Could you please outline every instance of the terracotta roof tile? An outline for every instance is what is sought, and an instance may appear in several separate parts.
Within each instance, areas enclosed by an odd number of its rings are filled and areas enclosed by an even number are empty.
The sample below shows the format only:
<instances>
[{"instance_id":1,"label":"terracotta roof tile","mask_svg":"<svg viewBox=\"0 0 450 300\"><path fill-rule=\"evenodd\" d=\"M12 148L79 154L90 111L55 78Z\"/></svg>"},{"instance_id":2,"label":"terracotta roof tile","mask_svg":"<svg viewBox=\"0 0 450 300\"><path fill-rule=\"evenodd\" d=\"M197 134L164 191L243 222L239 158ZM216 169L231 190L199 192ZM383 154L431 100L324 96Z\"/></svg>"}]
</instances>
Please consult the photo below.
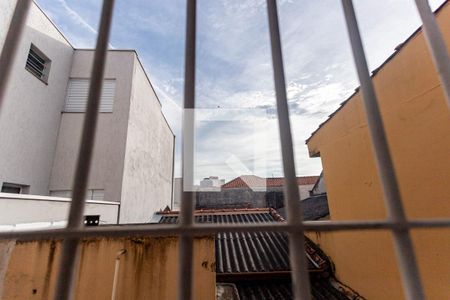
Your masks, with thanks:
<instances>
[{"instance_id":1,"label":"terracotta roof tile","mask_svg":"<svg viewBox=\"0 0 450 300\"><path fill-rule=\"evenodd\" d=\"M258 176L252 175L242 175L222 185L222 189L235 188L245 188L252 187L250 188L261 187L282 187L284 183L284 177L264 178ZM320 176L300 176L302 177L297 177L297 181L298 185L311 185L315 184L319 177Z\"/></svg>"}]
</instances>

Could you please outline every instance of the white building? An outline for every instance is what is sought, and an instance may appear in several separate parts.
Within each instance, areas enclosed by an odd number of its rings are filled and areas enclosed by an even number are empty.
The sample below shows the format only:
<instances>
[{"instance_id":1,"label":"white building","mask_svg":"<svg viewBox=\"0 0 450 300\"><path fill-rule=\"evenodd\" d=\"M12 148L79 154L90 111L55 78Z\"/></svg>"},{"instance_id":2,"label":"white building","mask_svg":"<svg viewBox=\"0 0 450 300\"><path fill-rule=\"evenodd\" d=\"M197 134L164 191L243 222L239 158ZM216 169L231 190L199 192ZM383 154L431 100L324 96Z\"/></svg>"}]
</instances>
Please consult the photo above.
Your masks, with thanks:
<instances>
[{"instance_id":1,"label":"white building","mask_svg":"<svg viewBox=\"0 0 450 300\"><path fill-rule=\"evenodd\" d=\"M74 48L59 30L37 5L32 4L26 28L22 37L0 115L0 185L3 192L48 196L35 201L63 201L60 197L70 197L79 145L94 51ZM154 212L171 204L172 190L174 136L161 111L161 105L137 55L134 50L110 50L108 53L100 109L100 113L91 171L88 183L88 200L116 206L119 223L148 222ZM15 1L0 1L0 49L3 49L5 38L13 12ZM9 215L24 213L22 205L17 204L17 212L10 201L34 201L30 195L25 197L3 194L0 198L0 211L8 199ZM30 208L30 220L35 221L47 221L48 217L41 217ZM52 219L65 219L68 204L66 200L65 210ZM0 225L3 217L0 213Z\"/></svg>"},{"instance_id":2,"label":"white building","mask_svg":"<svg viewBox=\"0 0 450 300\"><path fill-rule=\"evenodd\" d=\"M210 176L206 178L205 178L200 181L200 189L207 188L216 188L220 189L220 188L225 182L225 180L223 179L219 179L219 177L217 176Z\"/></svg>"}]
</instances>

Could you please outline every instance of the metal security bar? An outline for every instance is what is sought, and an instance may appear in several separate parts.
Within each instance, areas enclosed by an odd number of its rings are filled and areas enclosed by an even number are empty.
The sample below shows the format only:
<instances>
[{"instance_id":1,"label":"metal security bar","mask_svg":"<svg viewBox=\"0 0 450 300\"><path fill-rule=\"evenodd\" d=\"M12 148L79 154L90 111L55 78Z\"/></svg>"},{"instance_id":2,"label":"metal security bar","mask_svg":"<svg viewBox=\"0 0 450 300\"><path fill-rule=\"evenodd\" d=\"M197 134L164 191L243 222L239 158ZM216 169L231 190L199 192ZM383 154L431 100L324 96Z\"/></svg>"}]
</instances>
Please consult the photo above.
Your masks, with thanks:
<instances>
[{"instance_id":1,"label":"metal security bar","mask_svg":"<svg viewBox=\"0 0 450 300\"><path fill-rule=\"evenodd\" d=\"M102 9L99 29L92 70L86 111L85 115L80 147L74 179L72 199L69 214L67 228L72 229L81 228L83 225L83 216L86 196L87 182L91 165L92 155L94 145L101 91L107 54L109 36L112 20L114 4L114 0L104 0ZM73 278L77 268L78 248L79 239L75 238L66 238L63 242L55 298L61 300L70 299L72 294Z\"/></svg>"},{"instance_id":2,"label":"metal security bar","mask_svg":"<svg viewBox=\"0 0 450 300\"><path fill-rule=\"evenodd\" d=\"M293 147L288 105L286 91L279 26L276 0L268 0L267 5L272 56L276 97L276 101L282 152L283 167L285 178L284 192L287 211L287 224L293 226L299 231L289 233L289 247L290 265L292 269L293 294L297 299L310 300L311 298L309 278L307 267L307 260L304 247L305 240L302 225L302 210L299 201L300 198L295 169L295 161Z\"/></svg>"},{"instance_id":3,"label":"metal security bar","mask_svg":"<svg viewBox=\"0 0 450 300\"><path fill-rule=\"evenodd\" d=\"M401 224L406 222L406 217L403 206L396 176L391 156L380 111L368 67L359 31L352 0L342 0L343 7L354 58L360 83L369 131L376 160L376 164L382 186L386 206L388 210L388 219ZM403 281L404 289L408 299L424 299L424 295L411 238L410 233L408 228L392 229L398 262L399 262Z\"/></svg>"},{"instance_id":4,"label":"metal security bar","mask_svg":"<svg viewBox=\"0 0 450 300\"><path fill-rule=\"evenodd\" d=\"M193 260L193 237L190 235L186 235L194 223L194 212L195 194L192 190L193 182L194 158L194 135L195 121L194 117L195 107L195 78L196 56L196 0L187 0L186 29L185 56L184 106L183 120L182 161L182 183L183 189L181 203L179 228L181 229L180 239L179 254L180 262L178 272L178 299L192 299L193 272L192 268Z\"/></svg>"},{"instance_id":5,"label":"metal security bar","mask_svg":"<svg viewBox=\"0 0 450 300\"><path fill-rule=\"evenodd\" d=\"M26 20L31 3L32 0L18 0L11 22L10 27L6 36L3 48L0 55L0 113L7 85L11 71L13 63L17 53L17 49L24 29Z\"/></svg>"},{"instance_id":6,"label":"metal security bar","mask_svg":"<svg viewBox=\"0 0 450 300\"><path fill-rule=\"evenodd\" d=\"M293 290L295 299L310 299L308 274L305 266L304 231L381 230L390 230L393 234L405 293L408 299L425 299L409 230L416 228L450 228L450 219L408 220L405 215L374 89L370 78L352 1L342 0L343 8L362 92L370 131L389 216L387 220L306 222L301 220L301 213L298 203L298 192L295 180L295 165L287 102L276 0L267 0L269 26L283 163L286 183L285 189L288 214L288 223L260 224L193 224L194 193L190 191L183 192L179 225L131 225L123 227L105 226L94 228L83 228L81 223L85 202L86 182L89 172L97 119L100 91L106 57L114 0L104 0L91 78L88 103L74 183L74 195L71 205L68 225L65 229L0 233L0 240L13 239L29 240L59 238L64 239L63 251L58 276L56 299L71 299L73 275L77 267L76 256L79 238L103 236L117 237L142 235L155 236L180 235L180 265L178 276L179 299L192 299L192 240L194 236L224 232L253 232L272 231L289 233L290 242L290 260L293 273ZM187 0L187 14L185 66L185 91L184 108L191 113L183 117L184 134L183 147L183 170L193 170L193 137L195 98L195 78L196 0ZM450 60L435 19L426 0L415 0L423 23L424 30L450 108ZM31 0L18 0L13 17L0 58L0 109L16 52L25 23ZM184 178L188 187L192 186L192 174Z\"/></svg>"},{"instance_id":7,"label":"metal security bar","mask_svg":"<svg viewBox=\"0 0 450 300\"><path fill-rule=\"evenodd\" d=\"M450 111L450 60L446 46L438 26L436 20L427 0L415 0L416 5L423 24L423 30L435 65L439 75L446 98L448 107Z\"/></svg>"}]
</instances>

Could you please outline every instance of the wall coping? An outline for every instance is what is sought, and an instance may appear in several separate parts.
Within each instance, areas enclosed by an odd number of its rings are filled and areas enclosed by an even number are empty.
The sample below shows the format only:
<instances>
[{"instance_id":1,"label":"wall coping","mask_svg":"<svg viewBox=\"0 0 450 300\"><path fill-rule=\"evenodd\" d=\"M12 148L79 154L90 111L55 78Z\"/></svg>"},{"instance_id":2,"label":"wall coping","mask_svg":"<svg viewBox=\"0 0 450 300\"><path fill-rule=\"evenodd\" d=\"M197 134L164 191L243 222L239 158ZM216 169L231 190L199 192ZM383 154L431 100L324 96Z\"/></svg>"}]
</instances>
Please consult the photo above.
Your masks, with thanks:
<instances>
[{"instance_id":1,"label":"wall coping","mask_svg":"<svg viewBox=\"0 0 450 300\"><path fill-rule=\"evenodd\" d=\"M19 200L40 201L62 202L71 202L71 198L56 197L37 195L22 194L4 193L0 192L0 200L4 199ZM97 204L114 205L119 206L120 202L107 201L99 200L86 200L86 204Z\"/></svg>"}]
</instances>

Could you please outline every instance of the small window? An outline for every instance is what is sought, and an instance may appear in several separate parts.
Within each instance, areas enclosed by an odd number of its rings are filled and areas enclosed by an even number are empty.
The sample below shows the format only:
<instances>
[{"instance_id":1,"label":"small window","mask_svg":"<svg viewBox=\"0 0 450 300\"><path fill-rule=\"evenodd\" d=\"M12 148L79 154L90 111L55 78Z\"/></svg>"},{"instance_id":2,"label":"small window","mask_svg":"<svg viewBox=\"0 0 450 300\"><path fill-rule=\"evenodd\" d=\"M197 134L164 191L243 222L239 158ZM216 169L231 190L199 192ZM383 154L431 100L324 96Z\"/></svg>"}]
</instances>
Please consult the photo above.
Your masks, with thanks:
<instances>
[{"instance_id":1,"label":"small window","mask_svg":"<svg viewBox=\"0 0 450 300\"><path fill-rule=\"evenodd\" d=\"M9 183L4 182L1 189L1 192L5 193L22 194L27 194L28 192L29 186L17 184Z\"/></svg>"},{"instance_id":2,"label":"small window","mask_svg":"<svg viewBox=\"0 0 450 300\"><path fill-rule=\"evenodd\" d=\"M25 68L31 73L38 78L47 84L49 74L51 61L37 48L33 45L31 45L27 59Z\"/></svg>"}]
</instances>

